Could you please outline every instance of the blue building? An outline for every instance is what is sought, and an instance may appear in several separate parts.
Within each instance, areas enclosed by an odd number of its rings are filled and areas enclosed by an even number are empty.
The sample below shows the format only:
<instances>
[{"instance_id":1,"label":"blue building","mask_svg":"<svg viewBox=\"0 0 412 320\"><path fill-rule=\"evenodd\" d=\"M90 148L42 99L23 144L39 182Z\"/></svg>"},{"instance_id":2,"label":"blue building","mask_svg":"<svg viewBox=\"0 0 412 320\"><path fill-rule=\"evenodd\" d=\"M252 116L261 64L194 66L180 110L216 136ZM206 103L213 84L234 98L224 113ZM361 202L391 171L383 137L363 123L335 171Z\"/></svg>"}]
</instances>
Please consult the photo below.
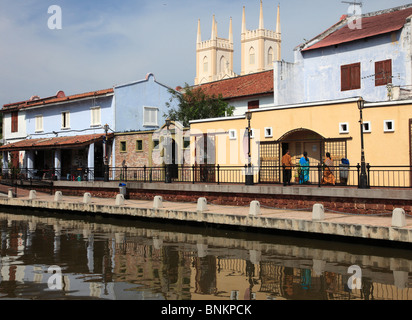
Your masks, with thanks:
<instances>
[{"instance_id":1,"label":"blue building","mask_svg":"<svg viewBox=\"0 0 412 320\"><path fill-rule=\"evenodd\" d=\"M30 178L40 178L71 179L78 178L85 179L103 178L103 163L110 158L111 149L110 144L105 141L114 134L107 134L107 128L114 127L114 97L113 88L69 96L60 90L55 96L44 98L33 96L29 100L10 104L3 106L2 111L4 116L3 123L3 134L5 145L1 147L3 154L3 171L12 168L21 168L21 173Z\"/></svg>"},{"instance_id":2,"label":"blue building","mask_svg":"<svg viewBox=\"0 0 412 320\"><path fill-rule=\"evenodd\" d=\"M412 81L411 44L411 26L412 4L399 7L361 15L344 16L334 25L311 40L295 48L294 63L280 61L274 63L274 99L275 105L282 105L342 99L361 96L368 101L375 102L401 99L410 95Z\"/></svg>"},{"instance_id":3,"label":"blue building","mask_svg":"<svg viewBox=\"0 0 412 320\"><path fill-rule=\"evenodd\" d=\"M156 80L154 74L150 73L142 80L115 86L114 89L116 109L115 120L115 124L116 132L157 130L165 123L167 110L166 104L172 95L168 92L171 88L161 83ZM177 106L172 103L171 106Z\"/></svg>"},{"instance_id":4,"label":"blue building","mask_svg":"<svg viewBox=\"0 0 412 320\"><path fill-rule=\"evenodd\" d=\"M81 179L103 179L105 174L105 166L116 167L115 133L150 131L154 131L161 128L165 122L166 104L170 99L169 87L157 82L153 74L149 73L143 80L117 86L108 89L68 96L61 90L54 96L43 98L34 95L28 100L4 105L1 111L3 115L3 132L4 144L0 149L3 153L3 172L7 172L11 168L17 168L28 178Z\"/></svg>"}]
</instances>

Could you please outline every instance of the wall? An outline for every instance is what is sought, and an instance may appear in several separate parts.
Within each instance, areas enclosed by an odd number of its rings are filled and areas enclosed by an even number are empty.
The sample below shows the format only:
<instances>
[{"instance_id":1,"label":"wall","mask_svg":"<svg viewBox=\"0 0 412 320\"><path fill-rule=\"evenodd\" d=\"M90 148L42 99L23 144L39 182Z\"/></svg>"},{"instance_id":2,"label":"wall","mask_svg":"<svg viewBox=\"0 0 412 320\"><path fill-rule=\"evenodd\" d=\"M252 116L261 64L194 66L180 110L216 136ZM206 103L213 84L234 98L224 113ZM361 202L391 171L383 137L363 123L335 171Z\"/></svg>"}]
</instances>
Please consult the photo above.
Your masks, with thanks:
<instances>
[{"instance_id":1,"label":"wall","mask_svg":"<svg viewBox=\"0 0 412 320\"><path fill-rule=\"evenodd\" d=\"M361 96L367 101L388 101L386 86L375 86L375 62L392 59L393 86L407 86L411 84L410 31L410 23L409 21L401 31L386 34L335 46L306 51L295 50L295 62L290 70L281 70L280 68L291 67L284 63L276 66L274 85L280 91L275 99L275 104L280 105L340 99ZM341 66L361 62L361 89L341 91ZM298 73L302 79L296 78ZM300 94L296 89L303 90Z\"/></svg>"},{"instance_id":2,"label":"wall","mask_svg":"<svg viewBox=\"0 0 412 320\"><path fill-rule=\"evenodd\" d=\"M54 132L58 133L58 136L70 136L90 134L101 133L105 132L102 127L107 123L112 130L114 130L113 111L114 100L112 95L107 97L100 97L93 99L87 99L76 101L70 101L58 104L47 105L43 107L28 109L26 111L27 134L31 136L34 139L38 138L53 137L57 136ZM98 106L101 108L101 126L91 126L91 108ZM70 111L70 129L62 129L62 117L61 112ZM43 132L35 132L35 117L38 115L43 115Z\"/></svg>"},{"instance_id":3,"label":"wall","mask_svg":"<svg viewBox=\"0 0 412 320\"><path fill-rule=\"evenodd\" d=\"M301 128L311 130L326 138L348 138L347 145L348 158L352 166L360 163L361 145L359 120L360 116L356 101L358 99L348 99L326 102L322 104L305 104L279 108L256 109L252 111L251 127L255 129L256 136L252 141L252 162L257 165L258 153L257 141L276 141L290 131ZM409 121L412 117L412 101L366 104L363 113L363 121L371 121L372 133L364 133L364 141L366 161L372 165L409 165ZM194 134L207 133L216 133L216 161L221 165L244 165L245 161L244 153L247 149L244 144L243 134L247 125L247 120L243 117L233 117L222 120L196 121L191 123L192 140L196 139ZM394 132L385 133L383 129L383 120L394 120L395 128ZM350 131L344 134L339 132L339 123L347 123ZM264 132L264 127L272 127L273 137L265 139ZM228 135L230 129L237 130L237 140L229 140Z\"/></svg>"},{"instance_id":4,"label":"wall","mask_svg":"<svg viewBox=\"0 0 412 320\"><path fill-rule=\"evenodd\" d=\"M153 74L147 74L146 79L128 84L120 85L115 87L116 105L116 132L147 130L155 130L164 124L166 118L164 115L168 110L165 103L170 101L171 95L168 91L168 87L157 82ZM158 108L158 126L143 126L143 107L154 107ZM171 105L176 106L175 102Z\"/></svg>"}]
</instances>

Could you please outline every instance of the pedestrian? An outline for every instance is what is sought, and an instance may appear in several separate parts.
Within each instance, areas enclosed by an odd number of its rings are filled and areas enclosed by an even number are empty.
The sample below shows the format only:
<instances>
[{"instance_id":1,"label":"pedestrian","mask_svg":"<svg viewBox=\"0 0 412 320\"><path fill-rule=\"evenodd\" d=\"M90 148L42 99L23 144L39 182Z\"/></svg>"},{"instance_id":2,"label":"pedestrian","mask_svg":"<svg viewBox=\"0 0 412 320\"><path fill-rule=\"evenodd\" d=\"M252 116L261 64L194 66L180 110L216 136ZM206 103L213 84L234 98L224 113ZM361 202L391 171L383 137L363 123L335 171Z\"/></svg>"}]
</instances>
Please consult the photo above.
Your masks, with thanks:
<instances>
[{"instance_id":1,"label":"pedestrian","mask_svg":"<svg viewBox=\"0 0 412 320\"><path fill-rule=\"evenodd\" d=\"M336 180L331 168L333 167L333 161L329 152L326 153L326 158L324 162L324 172L322 180L322 184L330 184L335 185Z\"/></svg>"},{"instance_id":2,"label":"pedestrian","mask_svg":"<svg viewBox=\"0 0 412 320\"><path fill-rule=\"evenodd\" d=\"M284 186L289 185L291 185L292 167L292 158L291 158L289 150L287 150L285 154L284 154L282 158L283 174L283 184Z\"/></svg>"},{"instance_id":3,"label":"pedestrian","mask_svg":"<svg viewBox=\"0 0 412 320\"><path fill-rule=\"evenodd\" d=\"M309 159L307 155L307 152L305 151L302 158L300 159L299 163L301 167L301 173L299 181L300 184L308 184L309 182L309 166L310 164Z\"/></svg>"}]
</instances>

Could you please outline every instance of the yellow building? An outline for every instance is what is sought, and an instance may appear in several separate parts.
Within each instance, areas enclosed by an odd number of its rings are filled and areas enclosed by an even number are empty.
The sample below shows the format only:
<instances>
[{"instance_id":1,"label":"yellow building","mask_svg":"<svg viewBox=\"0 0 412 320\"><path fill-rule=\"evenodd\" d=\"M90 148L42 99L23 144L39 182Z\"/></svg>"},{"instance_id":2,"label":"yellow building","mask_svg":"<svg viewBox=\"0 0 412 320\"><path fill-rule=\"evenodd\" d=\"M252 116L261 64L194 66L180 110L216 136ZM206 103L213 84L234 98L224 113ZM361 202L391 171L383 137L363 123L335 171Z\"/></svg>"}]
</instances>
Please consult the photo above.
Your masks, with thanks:
<instances>
[{"instance_id":1,"label":"yellow building","mask_svg":"<svg viewBox=\"0 0 412 320\"><path fill-rule=\"evenodd\" d=\"M291 105L250 110L252 116L250 121L251 135L251 161L255 169L254 182L280 182L282 174L281 167L281 158L285 151L289 150L295 165L306 150L311 167L310 179L312 183L318 182L319 176L316 167L324 161L326 152L330 153L334 162L338 184L340 182L338 171L342 158L348 159L351 166L347 184L357 185L356 165L361 162L361 144L360 111L358 107L358 98ZM366 163L370 163L370 185L383 185L410 186L411 145L412 115L412 100L407 100L373 103L365 102L362 112L363 125L364 148ZM192 151L192 164L218 164L222 173L230 166L243 166L248 163L248 121L245 116L191 121ZM200 159L198 155L207 143L207 155ZM378 166L389 166L384 168L378 168ZM220 181L225 181L222 175Z\"/></svg>"}]
</instances>

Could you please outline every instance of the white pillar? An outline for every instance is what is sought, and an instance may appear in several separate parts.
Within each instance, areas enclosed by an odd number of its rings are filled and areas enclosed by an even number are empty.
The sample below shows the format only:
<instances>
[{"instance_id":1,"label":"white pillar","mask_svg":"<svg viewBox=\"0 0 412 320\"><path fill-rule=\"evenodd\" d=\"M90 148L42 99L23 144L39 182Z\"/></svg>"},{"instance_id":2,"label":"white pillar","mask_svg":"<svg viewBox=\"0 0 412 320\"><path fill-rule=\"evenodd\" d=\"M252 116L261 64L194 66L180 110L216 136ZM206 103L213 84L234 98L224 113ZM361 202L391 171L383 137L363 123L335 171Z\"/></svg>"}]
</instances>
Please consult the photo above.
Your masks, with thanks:
<instances>
[{"instance_id":1,"label":"white pillar","mask_svg":"<svg viewBox=\"0 0 412 320\"><path fill-rule=\"evenodd\" d=\"M26 151L26 160L27 176L29 179L34 177L34 172L33 172L35 168L34 167L34 154L33 150L28 150L30 151Z\"/></svg>"},{"instance_id":2,"label":"white pillar","mask_svg":"<svg viewBox=\"0 0 412 320\"><path fill-rule=\"evenodd\" d=\"M56 149L54 153L54 164L55 174L57 178L57 180L60 180L61 178L61 151L60 149Z\"/></svg>"},{"instance_id":3,"label":"white pillar","mask_svg":"<svg viewBox=\"0 0 412 320\"><path fill-rule=\"evenodd\" d=\"M3 173L9 173L8 167L9 157L9 153L7 151L3 151Z\"/></svg>"},{"instance_id":4,"label":"white pillar","mask_svg":"<svg viewBox=\"0 0 412 320\"><path fill-rule=\"evenodd\" d=\"M90 181L95 180L93 179L94 175L90 170L93 170L93 172L95 167L94 158L94 152L95 144L93 143L89 145L88 156L88 168L90 169L88 175L88 180Z\"/></svg>"}]
</instances>

